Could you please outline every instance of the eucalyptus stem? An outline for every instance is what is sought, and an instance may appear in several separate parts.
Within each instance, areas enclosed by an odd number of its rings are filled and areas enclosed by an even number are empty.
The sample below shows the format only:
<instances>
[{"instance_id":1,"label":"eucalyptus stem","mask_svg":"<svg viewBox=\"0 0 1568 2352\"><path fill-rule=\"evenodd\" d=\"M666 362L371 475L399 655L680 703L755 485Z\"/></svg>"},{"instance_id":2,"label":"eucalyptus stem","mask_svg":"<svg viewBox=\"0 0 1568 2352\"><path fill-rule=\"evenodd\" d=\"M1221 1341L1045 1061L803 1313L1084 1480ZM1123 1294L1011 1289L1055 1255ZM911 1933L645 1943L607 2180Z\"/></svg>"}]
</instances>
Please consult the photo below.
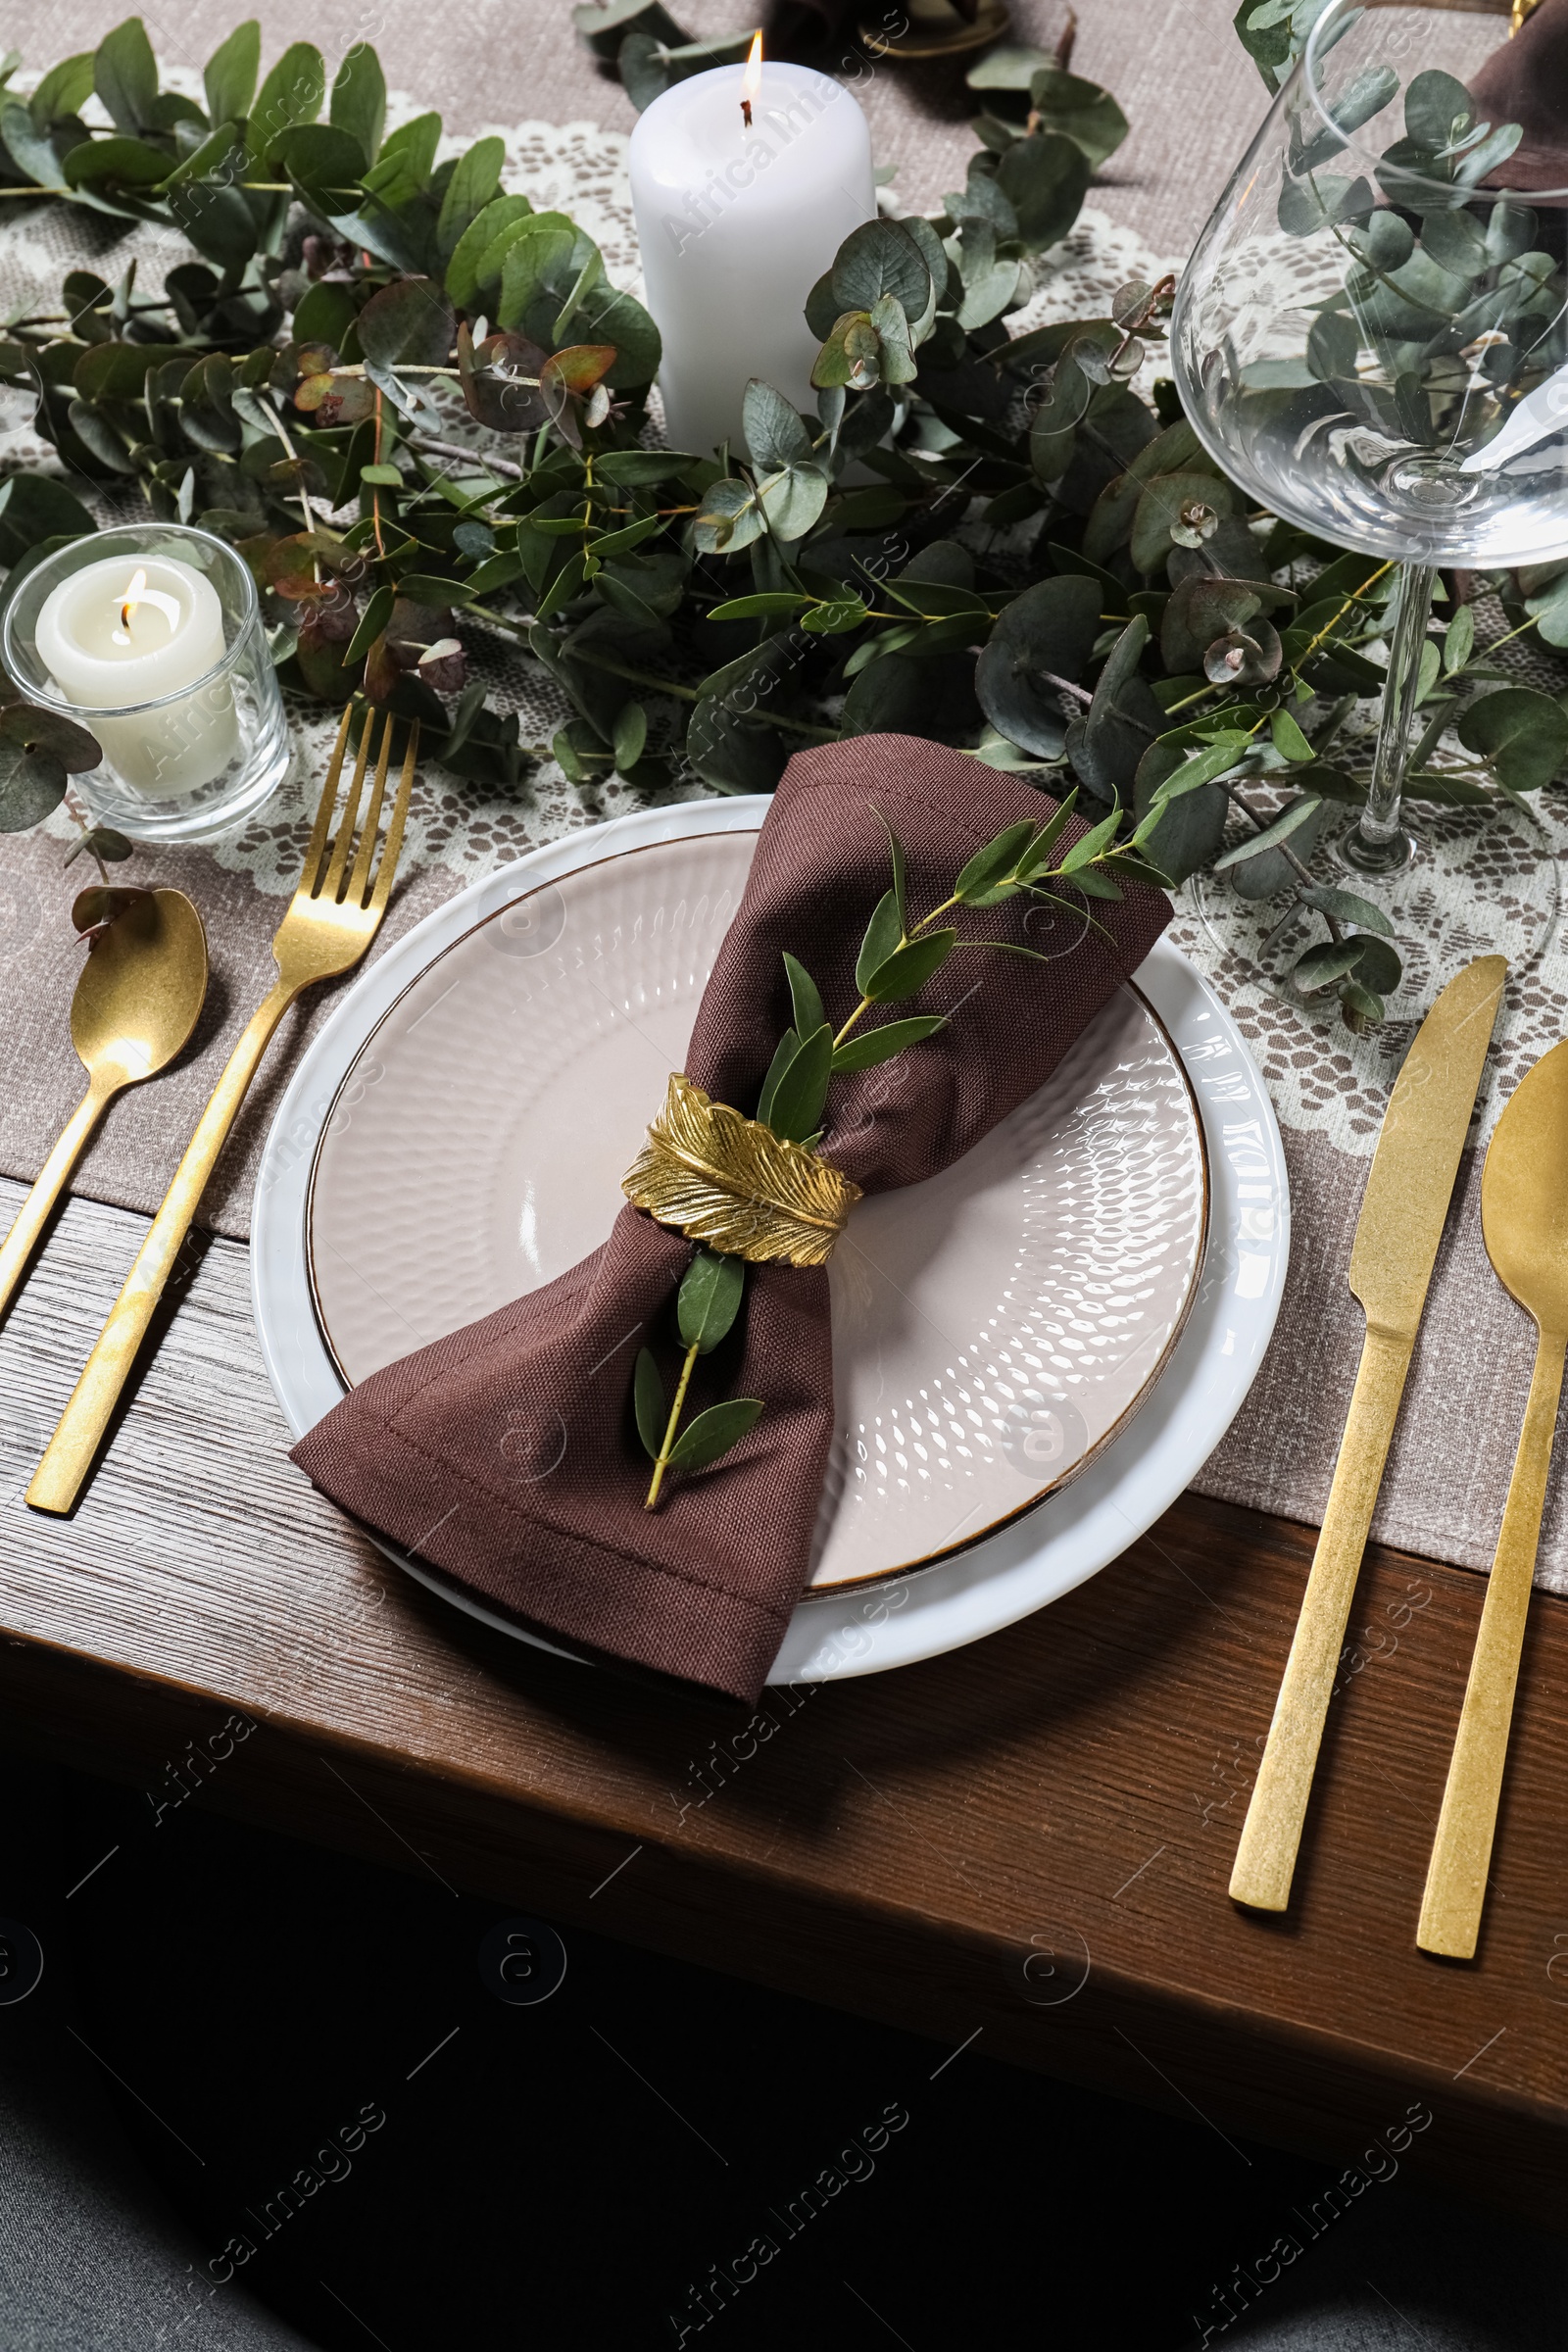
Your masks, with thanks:
<instances>
[{"instance_id":1,"label":"eucalyptus stem","mask_svg":"<svg viewBox=\"0 0 1568 2352\"><path fill-rule=\"evenodd\" d=\"M529 478L528 469L510 461L433 438L422 438L417 440L411 439L408 445L415 454L426 454L472 463L478 468L500 477L524 481Z\"/></svg>"},{"instance_id":2,"label":"eucalyptus stem","mask_svg":"<svg viewBox=\"0 0 1568 2352\"><path fill-rule=\"evenodd\" d=\"M308 535L315 529L315 518L309 492L302 472L298 496ZM276 429L290 461L298 466L300 462L281 414L276 418ZM320 576L319 560L313 557L313 570L315 578L319 582Z\"/></svg>"},{"instance_id":3,"label":"eucalyptus stem","mask_svg":"<svg viewBox=\"0 0 1568 2352\"><path fill-rule=\"evenodd\" d=\"M378 386L375 391L373 417L373 464L378 469L384 462L384 405L381 391ZM381 491L378 483L372 486L372 527L378 560L385 561L385 545L382 531L381 511Z\"/></svg>"},{"instance_id":4,"label":"eucalyptus stem","mask_svg":"<svg viewBox=\"0 0 1568 2352\"><path fill-rule=\"evenodd\" d=\"M680 1416L693 1370L700 1350L700 1344L694 1343L687 1350L645 1503L645 1508L652 1510L657 1507L662 1482L676 1436Z\"/></svg>"},{"instance_id":5,"label":"eucalyptus stem","mask_svg":"<svg viewBox=\"0 0 1568 2352\"><path fill-rule=\"evenodd\" d=\"M578 647L573 647L570 659L654 691L695 704L704 699L699 689L688 687ZM735 717L761 716L765 723L821 743L834 743L842 740L839 730L818 726L773 711L762 713L738 711L725 701L718 706Z\"/></svg>"},{"instance_id":6,"label":"eucalyptus stem","mask_svg":"<svg viewBox=\"0 0 1568 2352\"><path fill-rule=\"evenodd\" d=\"M843 1044L859 1019L869 1008L872 1000L862 997L853 1012L833 1040L835 1050Z\"/></svg>"},{"instance_id":7,"label":"eucalyptus stem","mask_svg":"<svg viewBox=\"0 0 1568 2352\"><path fill-rule=\"evenodd\" d=\"M395 371L398 376L443 376L456 379L460 373L459 369L449 365L416 364L397 362ZM333 377L358 378L363 379L367 373L366 364L360 363L333 367L329 371ZM536 379L520 378L515 380L527 385L535 384Z\"/></svg>"}]
</instances>

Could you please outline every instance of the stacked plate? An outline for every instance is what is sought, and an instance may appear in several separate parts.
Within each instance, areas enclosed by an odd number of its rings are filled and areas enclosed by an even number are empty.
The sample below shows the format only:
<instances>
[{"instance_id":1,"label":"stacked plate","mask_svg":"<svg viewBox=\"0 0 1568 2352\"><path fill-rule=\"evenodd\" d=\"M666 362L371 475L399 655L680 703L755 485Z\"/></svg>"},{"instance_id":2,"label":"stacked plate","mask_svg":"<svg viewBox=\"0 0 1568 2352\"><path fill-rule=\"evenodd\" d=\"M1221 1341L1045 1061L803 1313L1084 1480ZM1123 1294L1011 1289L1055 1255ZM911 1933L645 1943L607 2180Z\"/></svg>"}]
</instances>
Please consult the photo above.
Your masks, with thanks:
<instances>
[{"instance_id":1,"label":"stacked plate","mask_svg":"<svg viewBox=\"0 0 1568 2352\"><path fill-rule=\"evenodd\" d=\"M944 1175L859 1204L831 1264L836 1429L809 1581L773 1673L776 1681L873 1671L965 1643L1052 1600L1119 1554L1183 1490L1227 1427L1255 1374L1276 1314L1289 1250L1286 1178L1278 1132L1257 1073L1235 1027L1192 966L1162 942L1038 1094ZM603 1241L621 1201L619 1182L685 1054L699 1000L745 883L766 801L733 800L647 811L553 843L460 895L392 948L351 990L302 1060L268 1139L253 1226L254 1301L266 1361L292 1431L302 1434L357 1380L560 1274ZM518 1631L418 1561L393 1552L412 1575L510 1634Z\"/></svg>"}]
</instances>

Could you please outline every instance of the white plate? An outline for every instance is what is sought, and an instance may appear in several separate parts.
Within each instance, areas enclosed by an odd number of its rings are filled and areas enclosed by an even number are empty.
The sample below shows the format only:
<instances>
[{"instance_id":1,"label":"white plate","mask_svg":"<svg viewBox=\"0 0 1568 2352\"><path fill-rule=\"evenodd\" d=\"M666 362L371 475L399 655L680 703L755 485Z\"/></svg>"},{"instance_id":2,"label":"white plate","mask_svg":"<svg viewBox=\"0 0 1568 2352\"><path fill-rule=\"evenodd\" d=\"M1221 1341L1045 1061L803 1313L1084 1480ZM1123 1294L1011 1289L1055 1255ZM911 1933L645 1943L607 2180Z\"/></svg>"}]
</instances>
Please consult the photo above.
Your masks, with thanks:
<instances>
[{"instance_id":1,"label":"white plate","mask_svg":"<svg viewBox=\"0 0 1568 2352\"><path fill-rule=\"evenodd\" d=\"M911 1572L984 1538L1078 1474L1138 1409L1156 1381L1196 1294L1206 1230L1206 1161L1198 1107L1174 1048L1137 989L1122 986L1073 1043L1049 1081L939 1176L864 1200L830 1262L834 1429L807 1584L813 1592ZM696 1011L747 883L760 833L729 831L619 851L513 902L429 962L371 1033L345 1078L315 1156L306 1242L318 1317L332 1359L348 1385L493 1313L577 1265L602 1244L623 1202L621 1185L673 1070L685 1069Z\"/></svg>"},{"instance_id":2,"label":"white plate","mask_svg":"<svg viewBox=\"0 0 1568 2352\"><path fill-rule=\"evenodd\" d=\"M1186 959L1161 942L1135 978L1170 1035L1200 1107L1209 1160L1210 1227L1203 1274L1183 1332L1151 1397L1090 1466L1025 1516L960 1553L873 1589L810 1596L799 1605L770 1680L781 1681L870 1671L939 1653L1002 1627L1053 1599L1118 1555L1184 1489L1224 1432L1256 1373L1277 1310L1288 1255L1287 1181L1277 1129L1260 1082L1236 1029ZM263 1353L291 1430L302 1435L344 1392L313 1312L306 1243L310 1175L321 1132L365 1045L421 972L487 918L532 891L629 850L758 828L766 800L728 800L641 812L550 845L466 891L417 926L351 990L300 1062L268 1139L253 1219L253 1288ZM449 1600L512 1635L536 1640L389 1544L389 1554Z\"/></svg>"}]
</instances>

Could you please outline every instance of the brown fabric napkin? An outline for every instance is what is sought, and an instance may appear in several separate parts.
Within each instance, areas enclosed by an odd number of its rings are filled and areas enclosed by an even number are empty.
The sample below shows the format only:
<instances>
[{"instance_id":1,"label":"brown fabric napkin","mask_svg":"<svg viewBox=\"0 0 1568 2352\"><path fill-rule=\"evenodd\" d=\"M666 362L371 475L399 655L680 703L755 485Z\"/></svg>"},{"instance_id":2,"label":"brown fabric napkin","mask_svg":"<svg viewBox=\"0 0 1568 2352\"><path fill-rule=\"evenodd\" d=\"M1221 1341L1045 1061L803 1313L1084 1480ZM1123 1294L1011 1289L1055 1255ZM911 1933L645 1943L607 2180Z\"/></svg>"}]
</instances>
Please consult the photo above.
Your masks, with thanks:
<instances>
[{"instance_id":1,"label":"brown fabric napkin","mask_svg":"<svg viewBox=\"0 0 1568 2352\"><path fill-rule=\"evenodd\" d=\"M1568 0L1543 0L1514 36L1499 45L1468 86L1479 116L1494 124L1518 122L1525 133L1519 147L1487 183L1532 192L1568 187Z\"/></svg>"},{"instance_id":2,"label":"brown fabric napkin","mask_svg":"<svg viewBox=\"0 0 1568 2352\"><path fill-rule=\"evenodd\" d=\"M368 1378L298 1444L291 1456L333 1500L520 1623L606 1655L755 1700L805 1585L834 1419L827 1270L755 1266L736 1330L696 1367L686 1417L728 1395L765 1398L761 1419L734 1451L646 1511L650 1467L632 1423L631 1377L638 1347L651 1344L667 1373L673 1358L671 1302L691 1246L627 1205L601 1250L557 1281ZM926 740L879 735L805 752L792 760L764 821L747 888L702 1001L685 1068L712 1098L751 1112L791 1007L781 954L792 950L818 981L830 1017L845 1018L858 1000L853 970L866 920L890 882L884 813L906 847L911 906L922 912L946 898L961 864L1007 823L1047 817L1054 805L1029 786ZM966 932L1053 949L1049 964L983 951L955 955L918 1000L920 1010L952 1010L951 1024L893 1063L834 1080L822 1152L867 1193L918 1182L947 1166L1044 1083L1079 1033L1152 945L1172 913L1162 894L1139 886L1094 909L1111 940L1060 923L1046 931L1018 901L964 917Z\"/></svg>"}]
</instances>

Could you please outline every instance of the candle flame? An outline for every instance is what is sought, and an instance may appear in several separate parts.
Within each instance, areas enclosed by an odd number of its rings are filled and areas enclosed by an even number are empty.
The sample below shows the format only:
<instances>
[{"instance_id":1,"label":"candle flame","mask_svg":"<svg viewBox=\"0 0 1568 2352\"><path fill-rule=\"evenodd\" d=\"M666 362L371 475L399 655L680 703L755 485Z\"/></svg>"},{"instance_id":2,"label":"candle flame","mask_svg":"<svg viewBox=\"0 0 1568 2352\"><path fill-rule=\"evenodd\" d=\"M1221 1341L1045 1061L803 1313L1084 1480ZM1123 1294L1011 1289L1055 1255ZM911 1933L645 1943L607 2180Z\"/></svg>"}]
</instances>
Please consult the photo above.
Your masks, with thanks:
<instances>
[{"instance_id":1,"label":"candle flame","mask_svg":"<svg viewBox=\"0 0 1568 2352\"><path fill-rule=\"evenodd\" d=\"M122 629L128 632L131 617L147 585L146 569L138 567L131 578L121 612Z\"/></svg>"},{"instance_id":2,"label":"candle flame","mask_svg":"<svg viewBox=\"0 0 1568 2352\"><path fill-rule=\"evenodd\" d=\"M762 61L762 34L760 28L754 35L750 51L744 71L741 88L741 100L744 119L747 126L751 125L752 106L760 91Z\"/></svg>"}]
</instances>

